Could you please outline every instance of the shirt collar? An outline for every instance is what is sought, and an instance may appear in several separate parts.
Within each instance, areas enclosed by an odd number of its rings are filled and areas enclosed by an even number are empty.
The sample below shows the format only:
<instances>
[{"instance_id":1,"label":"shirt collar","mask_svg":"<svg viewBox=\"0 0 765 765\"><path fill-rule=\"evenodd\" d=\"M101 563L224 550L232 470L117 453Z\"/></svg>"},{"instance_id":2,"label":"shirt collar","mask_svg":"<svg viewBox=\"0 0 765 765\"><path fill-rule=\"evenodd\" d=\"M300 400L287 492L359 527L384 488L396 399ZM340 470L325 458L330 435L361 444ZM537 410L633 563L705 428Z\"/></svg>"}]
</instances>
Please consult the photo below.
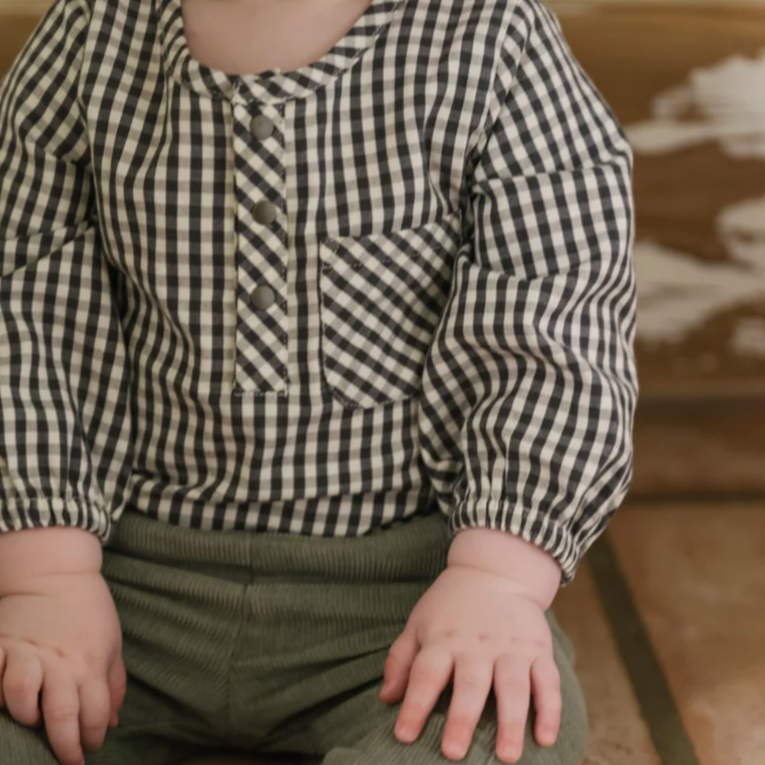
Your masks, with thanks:
<instances>
[{"instance_id":1,"label":"shirt collar","mask_svg":"<svg viewBox=\"0 0 765 765\"><path fill-rule=\"evenodd\" d=\"M181 9L181 0L152 0L159 34L163 62L166 69L175 80L202 95L231 100L237 90L244 99L271 103L306 97L350 67L389 25L397 11L403 9L406 0L373 0L348 33L317 61L290 72L278 74L272 70L255 75L231 75L210 68L192 58L186 40Z\"/></svg>"}]
</instances>

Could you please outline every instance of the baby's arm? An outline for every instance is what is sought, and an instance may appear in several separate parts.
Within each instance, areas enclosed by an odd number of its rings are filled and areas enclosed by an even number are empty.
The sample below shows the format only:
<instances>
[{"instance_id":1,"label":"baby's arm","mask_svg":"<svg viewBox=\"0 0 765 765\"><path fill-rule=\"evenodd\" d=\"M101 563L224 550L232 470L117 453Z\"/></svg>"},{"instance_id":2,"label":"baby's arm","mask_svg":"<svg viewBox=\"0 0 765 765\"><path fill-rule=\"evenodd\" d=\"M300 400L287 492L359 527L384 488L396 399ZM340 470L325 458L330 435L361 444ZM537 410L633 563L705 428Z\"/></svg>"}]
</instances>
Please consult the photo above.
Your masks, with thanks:
<instances>
[{"instance_id":1,"label":"baby's arm","mask_svg":"<svg viewBox=\"0 0 765 765\"><path fill-rule=\"evenodd\" d=\"M443 508L451 510L452 545L448 567L416 606L402 635L391 648L382 697L387 702L403 701L395 732L402 742L415 739L449 680L454 685L442 747L448 758L460 759L467 749L491 689L497 699L497 756L510 763L521 757L531 692L537 712L535 737L542 746L554 741L561 717L560 673L554 660L552 636L545 615L558 587L570 582L585 551L603 530L627 491L632 472L632 425L637 389L633 351L636 300L632 255L634 213L631 189L632 152L618 121L570 52L554 14L539 0L518 0L488 112L489 128L476 146L476 161L469 175L470 203L465 211L466 244L456 258L452 290L426 362L420 411L422 453ZM463 468L461 472L443 470L450 463ZM443 477L459 474L453 485Z\"/></svg>"},{"instance_id":2,"label":"baby's arm","mask_svg":"<svg viewBox=\"0 0 765 765\"><path fill-rule=\"evenodd\" d=\"M437 486L453 532L477 528L501 529L541 548L560 564L562 587L571 582L584 553L604 529L627 492L632 473L632 429L637 393L634 347L636 291L632 253L634 230L631 147L615 116L571 54L554 15L540 0L520 0L513 11L517 24L498 72L488 129L477 147L475 166L469 176L470 200L464 215L466 244L456 260L451 294L424 367L421 420L423 460L437 479L451 461L463 467L455 483Z\"/></svg>"},{"instance_id":3,"label":"baby's arm","mask_svg":"<svg viewBox=\"0 0 765 765\"><path fill-rule=\"evenodd\" d=\"M90 14L90 0L55 0L0 85L0 701L21 724L33 725L39 721L38 695L49 739L61 761L73 765L83 761L81 742L88 749L100 745L110 718L114 722L125 686L119 625L111 595L100 573L101 548L120 509L131 460L128 370L120 320L112 299L109 274L98 227L98 211L80 75Z\"/></svg>"},{"instance_id":4,"label":"baby's arm","mask_svg":"<svg viewBox=\"0 0 765 765\"><path fill-rule=\"evenodd\" d=\"M92 155L81 91L80 71L89 21L88 0L55 0L0 85L0 532L36 527L76 526L107 540L132 466L130 407L131 393L127 355L120 318L111 291L111 281L99 224Z\"/></svg>"},{"instance_id":5,"label":"baby's arm","mask_svg":"<svg viewBox=\"0 0 765 765\"><path fill-rule=\"evenodd\" d=\"M448 567L415 607L404 631L391 648L385 668L385 680L380 699L390 704L403 700L396 727L396 735L404 744L416 740L439 696L451 679L454 689L441 749L448 758L459 760L465 756L490 691L494 687L497 703L497 757L504 762L515 762L521 757L530 695L534 696L537 713L535 737L542 746L554 745L561 722L560 676L553 657L552 637L544 615L557 592L561 572L558 563L540 548L506 532L487 529L473 529L461 532L450 547Z\"/></svg>"},{"instance_id":6,"label":"baby's arm","mask_svg":"<svg viewBox=\"0 0 765 765\"><path fill-rule=\"evenodd\" d=\"M504 531L482 528L473 528L462 531L451 544L448 560L449 565L466 567L503 577L514 582L544 611L550 607L559 588L561 569L557 561L539 547Z\"/></svg>"}]
</instances>

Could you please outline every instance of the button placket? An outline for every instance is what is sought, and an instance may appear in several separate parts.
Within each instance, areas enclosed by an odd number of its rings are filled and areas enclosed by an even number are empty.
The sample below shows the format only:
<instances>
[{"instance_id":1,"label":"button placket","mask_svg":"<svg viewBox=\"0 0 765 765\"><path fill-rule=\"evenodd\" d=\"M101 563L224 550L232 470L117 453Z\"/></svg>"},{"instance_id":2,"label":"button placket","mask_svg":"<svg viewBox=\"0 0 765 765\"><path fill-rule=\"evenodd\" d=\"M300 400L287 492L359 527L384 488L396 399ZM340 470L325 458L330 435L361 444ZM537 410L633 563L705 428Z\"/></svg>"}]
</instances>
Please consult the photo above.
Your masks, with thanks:
<instances>
[{"instance_id":1,"label":"button placket","mask_svg":"<svg viewBox=\"0 0 765 765\"><path fill-rule=\"evenodd\" d=\"M252 306L257 311L268 310L276 301L276 293L269 285L260 285L252 290L250 297ZM271 137L274 131L274 124L269 118L262 114L257 114L250 122L250 132L258 141L265 141ZM262 225L269 226L276 220L278 211L275 205L267 200L262 200L253 206L253 219Z\"/></svg>"},{"instance_id":2,"label":"button placket","mask_svg":"<svg viewBox=\"0 0 765 765\"><path fill-rule=\"evenodd\" d=\"M237 355L234 387L246 395L286 390L288 381L287 366L286 301L282 296L286 288L286 237L282 212L278 197L284 193L281 170L283 147L275 127L280 110L269 105L242 102L236 108L248 111L240 116L240 130L235 137L237 150L237 191L243 232L240 238L240 251L237 273L239 282L247 292L239 295L238 308ZM266 114L267 109L273 111L274 115Z\"/></svg>"}]
</instances>

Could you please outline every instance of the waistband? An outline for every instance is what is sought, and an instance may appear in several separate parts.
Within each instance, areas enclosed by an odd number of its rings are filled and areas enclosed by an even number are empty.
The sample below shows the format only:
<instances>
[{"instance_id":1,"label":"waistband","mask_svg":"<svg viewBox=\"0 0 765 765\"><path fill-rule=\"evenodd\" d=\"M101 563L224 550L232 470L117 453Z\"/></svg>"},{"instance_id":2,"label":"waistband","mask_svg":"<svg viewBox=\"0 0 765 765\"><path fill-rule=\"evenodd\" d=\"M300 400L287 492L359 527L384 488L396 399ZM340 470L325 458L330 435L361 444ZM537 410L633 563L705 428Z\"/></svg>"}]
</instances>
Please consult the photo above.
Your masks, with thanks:
<instances>
[{"instance_id":1,"label":"waistband","mask_svg":"<svg viewBox=\"0 0 765 765\"><path fill-rule=\"evenodd\" d=\"M266 532L201 530L167 524L128 507L117 523L115 533L107 548L111 551L161 564L179 565L185 568L212 565L246 569L249 573L331 579L335 581L408 581L433 578L444 569L451 537L446 516L439 511L424 515L419 515L360 537L317 537Z\"/></svg>"}]
</instances>

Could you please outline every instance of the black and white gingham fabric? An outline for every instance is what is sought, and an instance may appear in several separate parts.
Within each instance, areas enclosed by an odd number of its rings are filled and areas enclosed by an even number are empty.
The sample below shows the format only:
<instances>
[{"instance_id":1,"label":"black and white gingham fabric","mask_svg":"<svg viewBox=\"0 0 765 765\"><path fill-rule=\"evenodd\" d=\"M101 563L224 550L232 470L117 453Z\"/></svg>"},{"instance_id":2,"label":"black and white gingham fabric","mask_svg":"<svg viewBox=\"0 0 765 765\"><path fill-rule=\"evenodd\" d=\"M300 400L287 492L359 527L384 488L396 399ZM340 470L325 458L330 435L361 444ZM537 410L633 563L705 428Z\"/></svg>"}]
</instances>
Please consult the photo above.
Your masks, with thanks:
<instances>
[{"instance_id":1,"label":"black and white gingham fabric","mask_svg":"<svg viewBox=\"0 0 765 765\"><path fill-rule=\"evenodd\" d=\"M189 56L180 0L55 0L0 86L0 530L74 524L106 539L126 506L169 523L205 529L245 529L311 535L355 536L437 506L450 516L453 531L472 526L498 527L538 545L558 560L566 583L623 498L632 474L631 429L635 403L632 151L614 115L571 54L554 14L538 0L373 0L351 31L318 61L294 72L239 76L212 70ZM270 136L252 126L259 114L274 126Z\"/></svg>"}]
</instances>

